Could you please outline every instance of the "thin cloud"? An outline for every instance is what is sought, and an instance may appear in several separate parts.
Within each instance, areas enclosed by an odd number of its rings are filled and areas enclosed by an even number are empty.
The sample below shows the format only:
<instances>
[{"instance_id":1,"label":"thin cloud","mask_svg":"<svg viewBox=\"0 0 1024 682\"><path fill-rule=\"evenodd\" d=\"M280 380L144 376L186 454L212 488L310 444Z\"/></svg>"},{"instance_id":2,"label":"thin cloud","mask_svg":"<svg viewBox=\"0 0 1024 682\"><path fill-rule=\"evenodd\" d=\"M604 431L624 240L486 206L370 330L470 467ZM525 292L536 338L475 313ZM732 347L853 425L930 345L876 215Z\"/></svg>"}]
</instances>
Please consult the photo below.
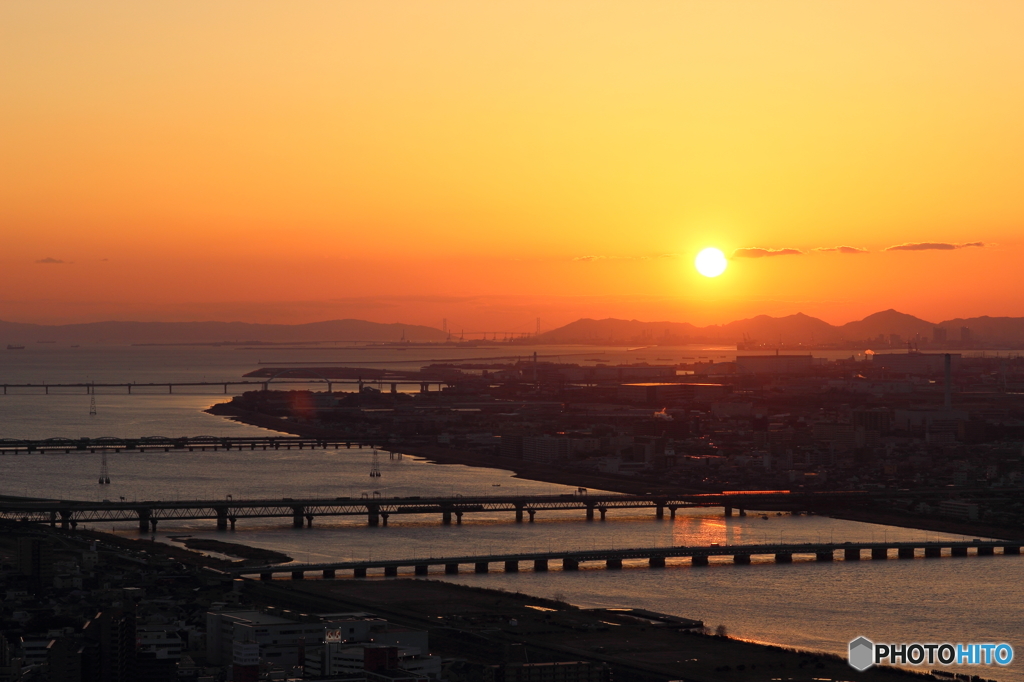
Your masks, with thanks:
<instances>
[{"instance_id":1,"label":"thin cloud","mask_svg":"<svg viewBox=\"0 0 1024 682\"><path fill-rule=\"evenodd\" d=\"M860 254L869 253L868 249L856 247L848 246L829 247L821 247L814 250L824 252L835 252L845 254Z\"/></svg>"},{"instance_id":2,"label":"thin cloud","mask_svg":"<svg viewBox=\"0 0 1024 682\"><path fill-rule=\"evenodd\" d=\"M938 243L927 242L923 243L906 243L889 247L884 251L912 251L941 250L946 251L974 247L984 247L984 242L974 242L958 244L948 243Z\"/></svg>"},{"instance_id":3,"label":"thin cloud","mask_svg":"<svg viewBox=\"0 0 1024 682\"><path fill-rule=\"evenodd\" d=\"M752 247L754 248L745 248L737 249L733 254L733 258L759 258L773 256L796 255L802 255L804 252L798 249L788 248L776 249Z\"/></svg>"},{"instance_id":4,"label":"thin cloud","mask_svg":"<svg viewBox=\"0 0 1024 682\"><path fill-rule=\"evenodd\" d=\"M576 262L589 262L603 260L640 260L663 259L680 257L683 254L673 253L663 253L654 255L624 256L590 255L574 257L572 260Z\"/></svg>"},{"instance_id":5,"label":"thin cloud","mask_svg":"<svg viewBox=\"0 0 1024 682\"><path fill-rule=\"evenodd\" d=\"M67 262L63 260L50 257L47 257L36 261L34 261L38 264L66 264Z\"/></svg>"}]
</instances>

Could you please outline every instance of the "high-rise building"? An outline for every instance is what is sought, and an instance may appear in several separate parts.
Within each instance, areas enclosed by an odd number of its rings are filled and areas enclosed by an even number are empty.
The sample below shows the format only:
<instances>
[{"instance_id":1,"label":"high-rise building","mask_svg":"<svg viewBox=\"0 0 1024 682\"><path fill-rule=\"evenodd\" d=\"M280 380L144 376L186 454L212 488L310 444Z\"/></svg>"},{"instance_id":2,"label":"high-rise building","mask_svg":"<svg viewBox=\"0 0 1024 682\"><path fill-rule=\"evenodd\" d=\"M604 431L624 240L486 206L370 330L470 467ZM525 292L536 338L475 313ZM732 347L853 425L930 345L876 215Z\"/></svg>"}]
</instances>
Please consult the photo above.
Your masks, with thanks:
<instances>
[{"instance_id":1,"label":"high-rise building","mask_svg":"<svg viewBox=\"0 0 1024 682\"><path fill-rule=\"evenodd\" d=\"M29 577L36 589L45 586L50 586L54 576L54 564L52 543L38 538L18 538L18 560L19 572L23 575Z\"/></svg>"},{"instance_id":2,"label":"high-rise building","mask_svg":"<svg viewBox=\"0 0 1024 682\"><path fill-rule=\"evenodd\" d=\"M22 659L14 656L13 648L10 643L4 635L0 632L0 682L19 682L22 678Z\"/></svg>"},{"instance_id":3,"label":"high-rise building","mask_svg":"<svg viewBox=\"0 0 1024 682\"><path fill-rule=\"evenodd\" d=\"M946 343L947 341L947 330L942 327L934 327L932 334L932 341L937 344Z\"/></svg>"},{"instance_id":4,"label":"high-rise building","mask_svg":"<svg viewBox=\"0 0 1024 682\"><path fill-rule=\"evenodd\" d=\"M100 682L134 682L134 666L136 655L136 626L134 613L121 609L112 609L98 614L83 627L83 635L97 644L100 661Z\"/></svg>"}]
</instances>

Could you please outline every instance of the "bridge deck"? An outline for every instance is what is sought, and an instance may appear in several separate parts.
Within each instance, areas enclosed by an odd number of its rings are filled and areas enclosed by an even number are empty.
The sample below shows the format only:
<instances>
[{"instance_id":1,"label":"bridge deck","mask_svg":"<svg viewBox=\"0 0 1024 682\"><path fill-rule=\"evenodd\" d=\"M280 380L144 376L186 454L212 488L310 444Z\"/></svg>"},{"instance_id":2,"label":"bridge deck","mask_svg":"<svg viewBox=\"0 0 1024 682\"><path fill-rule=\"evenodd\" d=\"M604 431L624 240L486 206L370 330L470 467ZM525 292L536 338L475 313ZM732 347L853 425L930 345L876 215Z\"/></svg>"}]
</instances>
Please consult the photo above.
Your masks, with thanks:
<instances>
[{"instance_id":1,"label":"bridge deck","mask_svg":"<svg viewBox=\"0 0 1024 682\"><path fill-rule=\"evenodd\" d=\"M873 552L895 550L905 557L906 551L923 550L966 549L974 548L982 553L1002 547L1005 554L1019 554L1020 543L976 540L972 541L869 542L863 543L789 543L689 546L538 552L455 556L451 557L425 557L368 561L354 561L315 563L298 563L240 567L226 571L235 575L260 575L314 571L358 570L400 568L423 566L444 566L514 562L532 562L569 561L570 565L598 561L612 561L722 556L743 557L761 556L832 555L837 550L860 553L863 549Z\"/></svg>"}]
</instances>

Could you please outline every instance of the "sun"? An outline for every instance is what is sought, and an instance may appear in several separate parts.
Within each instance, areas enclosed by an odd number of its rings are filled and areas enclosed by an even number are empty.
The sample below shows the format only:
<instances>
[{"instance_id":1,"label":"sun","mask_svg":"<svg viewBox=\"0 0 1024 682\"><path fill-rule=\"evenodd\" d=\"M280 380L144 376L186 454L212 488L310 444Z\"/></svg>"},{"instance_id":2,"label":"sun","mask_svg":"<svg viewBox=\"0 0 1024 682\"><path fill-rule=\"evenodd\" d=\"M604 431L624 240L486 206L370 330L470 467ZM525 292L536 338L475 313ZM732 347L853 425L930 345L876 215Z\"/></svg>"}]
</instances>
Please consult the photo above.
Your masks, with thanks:
<instances>
[{"instance_id":1,"label":"sun","mask_svg":"<svg viewBox=\"0 0 1024 682\"><path fill-rule=\"evenodd\" d=\"M713 278L722 274L727 269L727 259L722 251L713 247L702 249L695 258L695 266L698 272L706 277Z\"/></svg>"}]
</instances>

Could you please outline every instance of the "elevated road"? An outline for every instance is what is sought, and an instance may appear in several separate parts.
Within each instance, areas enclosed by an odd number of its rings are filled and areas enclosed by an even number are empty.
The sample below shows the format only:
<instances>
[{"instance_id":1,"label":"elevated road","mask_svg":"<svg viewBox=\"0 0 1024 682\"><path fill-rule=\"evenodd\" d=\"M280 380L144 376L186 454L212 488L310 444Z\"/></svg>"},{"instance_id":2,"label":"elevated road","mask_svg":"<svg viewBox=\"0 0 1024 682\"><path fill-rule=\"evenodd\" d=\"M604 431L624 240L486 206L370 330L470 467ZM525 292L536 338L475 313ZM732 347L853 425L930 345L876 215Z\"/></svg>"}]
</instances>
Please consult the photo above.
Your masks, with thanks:
<instances>
[{"instance_id":1,"label":"elevated road","mask_svg":"<svg viewBox=\"0 0 1024 682\"><path fill-rule=\"evenodd\" d=\"M532 563L533 571L547 571L551 562L559 562L563 571L578 570L582 563L602 562L608 570L622 569L624 561L646 560L651 568L663 568L668 558L689 558L693 566L708 565L710 557L720 556L729 557L737 564L750 564L753 556L771 557L776 563L791 563L796 555L814 556L817 561L834 561L838 550L845 561L861 560L863 551L874 560L887 559L893 550L899 559L912 559L918 556L933 558L944 556L992 556L997 548L1005 555L1020 555L1020 544L1001 541L965 541L837 543L814 543L796 544L784 543L666 547L475 555L449 557L321 563L299 563L240 567L226 572L239 576L259 575L261 580L272 580L275 573L289 574L292 579L303 579L307 572L319 571L324 578L333 579L339 570L352 570L354 577L366 577L369 569L383 570L384 576L397 576L400 569L412 569L415 575L427 575L431 567L443 567L446 574L458 573L461 565L472 565L475 573L488 573L492 564L500 564L506 572L518 572L522 562Z\"/></svg>"},{"instance_id":2,"label":"elevated road","mask_svg":"<svg viewBox=\"0 0 1024 682\"><path fill-rule=\"evenodd\" d=\"M79 523L137 522L140 532L155 531L159 521L215 519L218 529L233 528L237 520L248 518L290 518L294 527L312 526L315 517L332 516L363 516L369 526L386 526L390 516L398 514L432 514L440 516L442 524L460 523L464 514L506 512L514 516L516 522L532 521L538 512L552 510L581 510L587 520L604 519L607 511L627 509L653 509L656 520L664 518L666 509L673 518L678 509L690 507L723 507L727 516L738 510L825 512L899 498L920 499L946 499L951 492L946 489L911 491L840 491L826 492L748 491L699 494L653 495L589 494L582 488L576 494L523 496L433 496L383 497L376 493L360 497L251 499L110 501L32 500L0 499L0 519L42 523L74 529ZM982 491L989 499L999 496L1022 496L1021 489L986 490Z\"/></svg>"}]
</instances>

